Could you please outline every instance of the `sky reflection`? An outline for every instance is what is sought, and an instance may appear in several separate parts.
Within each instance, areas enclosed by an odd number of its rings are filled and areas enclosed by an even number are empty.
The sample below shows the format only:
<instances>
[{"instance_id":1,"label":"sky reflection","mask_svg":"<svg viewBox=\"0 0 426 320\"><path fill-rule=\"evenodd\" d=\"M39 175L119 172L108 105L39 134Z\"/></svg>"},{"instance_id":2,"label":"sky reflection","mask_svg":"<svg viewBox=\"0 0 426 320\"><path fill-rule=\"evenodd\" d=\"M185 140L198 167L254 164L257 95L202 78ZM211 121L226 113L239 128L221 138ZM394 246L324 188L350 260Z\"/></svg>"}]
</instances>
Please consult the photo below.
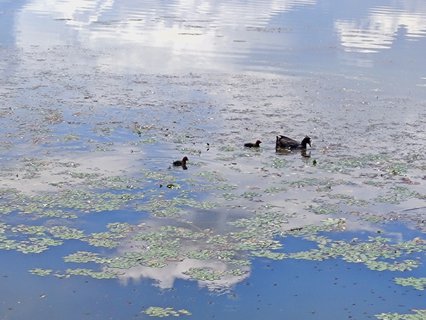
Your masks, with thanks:
<instances>
[{"instance_id":1,"label":"sky reflection","mask_svg":"<svg viewBox=\"0 0 426 320\"><path fill-rule=\"evenodd\" d=\"M426 47L426 7L422 1L399 1L390 5L384 1L359 1L355 7L351 4L332 1L305 0L232 2L216 1L173 1L165 3L151 2L137 3L126 1L103 0L95 1L47 1L33 0L22 6L12 19L9 8L8 15L12 20L9 34L1 34L0 43L7 43L12 33L17 47L32 50L34 45L45 49L55 46L70 45L107 53L96 62L111 69L127 69L143 72L175 72L204 70L217 71L247 70L281 72L287 70L343 72L356 68L371 69L371 75L388 76L390 69L395 76L402 69L409 69L410 86L420 85L425 74L419 74L415 67L421 63L420 51ZM382 65L385 60L399 61L396 66Z\"/></svg>"}]
</instances>

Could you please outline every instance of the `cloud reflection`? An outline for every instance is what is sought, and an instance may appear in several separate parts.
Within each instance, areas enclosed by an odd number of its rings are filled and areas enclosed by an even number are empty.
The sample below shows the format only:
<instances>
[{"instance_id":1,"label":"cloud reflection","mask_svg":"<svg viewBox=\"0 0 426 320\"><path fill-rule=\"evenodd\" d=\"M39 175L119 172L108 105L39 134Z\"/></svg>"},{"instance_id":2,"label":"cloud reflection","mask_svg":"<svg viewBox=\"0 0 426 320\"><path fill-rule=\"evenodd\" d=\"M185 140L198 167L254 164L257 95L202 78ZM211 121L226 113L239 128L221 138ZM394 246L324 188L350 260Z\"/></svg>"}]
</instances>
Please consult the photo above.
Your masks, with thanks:
<instances>
[{"instance_id":1,"label":"cloud reflection","mask_svg":"<svg viewBox=\"0 0 426 320\"><path fill-rule=\"evenodd\" d=\"M216 273L225 273L232 270L230 265L220 261L204 261L192 259L185 259L178 262L169 262L165 267L159 268L144 267L144 266L130 268L125 270L124 274L119 275L119 279L125 284L131 281L139 281L144 278L148 278L156 281L159 288L164 289L168 289L173 288L175 281L179 279L188 280L192 279L186 272L193 268L207 268ZM221 276L220 280L207 281L201 280L197 280L199 285L202 287L206 287L210 290L222 290L231 287L249 277L249 267L240 267L246 271L246 273L238 276L229 274Z\"/></svg>"},{"instance_id":2,"label":"cloud reflection","mask_svg":"<svg viewBox=\"0 0 426 320\"><path fill-rule=\"evenodd\" d=\"M414 39L426 36L426 9L423 3L417 1L417 5L404 10L388 7L373 8L367 16L357 20L337 20L335 23L335 28L340 38L341 44L346 51L350 51L368 53L377 52L383 49L391 48L392 44L397 40L398 33L403 32L409 38Z\"/></svg>"},{"instance_id":3,"label":"cloud reflection","mask_svg":"<svg viewBox=\"0 0 426 320\"><path fill-rule=\"evenodd\" d=\"M104 58L99 63L110 67L150 69L154 66L158 69L173 71L194 65L205 69L230 68L234 59L247 57L253 48L258 46L259 34L246 32L247 27L266 27L277 14L305 6L315 5L316 0L258 1L249 2L241 1L226 2L222 1L189 1L185 0L162 3L128 3L121 1L106 0L90 1L50 1L33 0L20 12L18 43L25 47L33 44L42 45L60 45L69 44L69 41L77 42L83 47L107 49L119 46L127 49L118 51L108 58ZM74 40L69 39L72 33Z\"/></svg>"}]
</instances>

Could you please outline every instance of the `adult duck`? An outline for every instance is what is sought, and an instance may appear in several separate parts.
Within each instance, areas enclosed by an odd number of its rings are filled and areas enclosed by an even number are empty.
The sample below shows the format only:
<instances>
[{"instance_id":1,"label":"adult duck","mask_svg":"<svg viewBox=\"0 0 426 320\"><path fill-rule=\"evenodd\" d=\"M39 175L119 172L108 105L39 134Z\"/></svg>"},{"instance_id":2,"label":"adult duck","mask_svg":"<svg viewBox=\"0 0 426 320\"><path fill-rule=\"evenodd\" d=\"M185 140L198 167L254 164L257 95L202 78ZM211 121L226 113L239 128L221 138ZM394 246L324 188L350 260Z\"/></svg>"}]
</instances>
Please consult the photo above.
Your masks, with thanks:
<instances>
[{"instance_id":1,"label":"adult duck","mask_svg":"<svg viewBox=\"0 0 426 320\"><path fill-rule=\"evenodd\" d=\"M300 143L295 140L285 136L281 135L276 137L276 150L283 149L291 149L289 150L298 149L306 149L308 144L311 148L311 141L310 137L306 136L305 137Z\"/></svg>"},{"instance_id":2,"label":"adult duck","mask_svg":"<svg viewBox=\"0 0 426 320\"><path fill-rule=\"evenodd\" d=\"M182 167L185 171L187 168L186 164L188 160L189 160L187 156L186 156L181 159L183 160L177 160L173 162L173 166L178 167Z\"/></svg>"},{"instance_id":3,"label":"adult duck","mask_svg":"<svg viewBox=\"0 0 426 320\"><path fill-rule=\"evenodd\" d=\"M258 140L254 143L246 143L245 142L244 147L251 148L259 148L261 143L263 143L259 140Z\"/></svg>"}]
</instances>

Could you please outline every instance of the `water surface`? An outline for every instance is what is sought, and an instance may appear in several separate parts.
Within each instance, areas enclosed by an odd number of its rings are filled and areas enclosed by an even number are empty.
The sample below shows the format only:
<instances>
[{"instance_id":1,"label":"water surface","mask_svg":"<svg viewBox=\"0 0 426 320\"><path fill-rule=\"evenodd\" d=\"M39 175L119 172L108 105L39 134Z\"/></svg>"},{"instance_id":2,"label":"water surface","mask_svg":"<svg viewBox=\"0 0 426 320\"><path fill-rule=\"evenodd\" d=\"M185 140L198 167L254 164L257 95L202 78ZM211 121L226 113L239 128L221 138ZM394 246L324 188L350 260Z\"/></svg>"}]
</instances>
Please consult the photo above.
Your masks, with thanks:
<instances>
[{"instance_id":1,"label":"water surface","mask_svg":"<svg viewBox=\"0 0 426 320\"><path fill-rule=\"evenodd\" d=\"M373 319L424 311L425 213L425 72L423 54L426 44L426 8L422 1L366 1L356 2L302 0L273 2L255 1L177 1L136 3L129 1L0 1L0 166L0 255L3 262L0 267L0 316L5 319L85 318L90 319L112 319L149 318L151 307L168 308L181 318L267 319ZM275 153L275 137L282 133L298 140L309 134L314 143L308 152ZM171 161L189 156L188 170L171 167ZM263 140L259 150L243 149L244 142Z\"/></svg>"}]
</instances>

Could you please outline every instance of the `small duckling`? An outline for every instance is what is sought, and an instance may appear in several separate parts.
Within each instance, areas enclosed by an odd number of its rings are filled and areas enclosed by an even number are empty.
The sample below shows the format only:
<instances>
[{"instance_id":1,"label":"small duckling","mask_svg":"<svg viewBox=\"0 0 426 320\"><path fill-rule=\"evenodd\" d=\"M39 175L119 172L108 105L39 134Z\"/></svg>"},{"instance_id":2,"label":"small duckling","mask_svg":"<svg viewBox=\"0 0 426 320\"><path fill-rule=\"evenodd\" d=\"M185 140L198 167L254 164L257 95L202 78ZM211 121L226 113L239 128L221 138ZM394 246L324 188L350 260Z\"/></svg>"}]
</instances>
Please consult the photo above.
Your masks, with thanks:
<instances>
[{"instance_id":1,"label":"small duckling","mask_svg":"<svg viewBox=\"0 0 426 320\"><path fill-rule=\"evenodd\" d=\"M182 167L185 171L187 168L186 164L188 160L189 160L187 156L186 156L181 160L177 160L173 162L173 166L178 167Z\"/></svg>"},{"instance_id":2,"label":"small duckling","mask_svg":"<svg viewBox=\"0 0 426 320\"><path fill-rule=\"evenodd\" d=\"M261 143L263 143L259 140L258 140L254 143L246 143L245 142L244 147L251 148L259 148Z\"/></svg>"}]
</instances>

